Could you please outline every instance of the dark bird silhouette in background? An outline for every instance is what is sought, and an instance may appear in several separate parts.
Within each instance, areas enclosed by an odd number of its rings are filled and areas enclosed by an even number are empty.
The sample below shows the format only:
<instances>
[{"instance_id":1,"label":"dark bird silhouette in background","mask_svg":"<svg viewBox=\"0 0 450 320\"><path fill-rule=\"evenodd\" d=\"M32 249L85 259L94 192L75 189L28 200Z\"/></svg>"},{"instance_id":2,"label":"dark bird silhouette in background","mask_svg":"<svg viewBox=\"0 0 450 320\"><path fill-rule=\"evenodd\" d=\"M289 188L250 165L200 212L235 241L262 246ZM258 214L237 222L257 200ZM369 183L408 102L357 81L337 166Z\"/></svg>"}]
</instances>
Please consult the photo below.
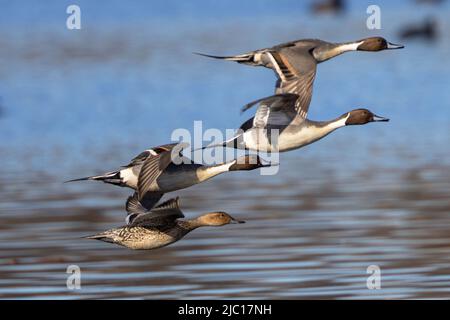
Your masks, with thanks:
<instances>
[{"instance_id":1,"label":"dark bird silhouette in background","mask_svg":"<svg viewBox=\"0 0 450 320\"><path fill-rule=\"evenodd\" d=\"M344 12L346 8L344 0L322 0L311 4L311 11L316 14L328 13L339 14Z\"/></svg>"},{"instance_id":2,"label":"dark bird silhouette in background","mask_svg":"<svg viewBox=\"0 0 450 320\"><path fill-rule=\"evenodd\" d=\"M407 26L400 30L399 36L403 39L419 39L432 41L436 39L438 35L437 28L437 23L436 19L432 17L428 17L425 21L421 23L417 23L414 25Z\"/></svg>"},{"instance_id":3,"label":"dark bird silhouette in background","mask_svg":"<svg viewBox=\"0 0 450 320\"><path fill-rule=\"evenodd\" d=\"M438 5L443 3L445 1L443 0L416 0L414 1L418 4L423 4Z\"/></svg>"}]
</instances>

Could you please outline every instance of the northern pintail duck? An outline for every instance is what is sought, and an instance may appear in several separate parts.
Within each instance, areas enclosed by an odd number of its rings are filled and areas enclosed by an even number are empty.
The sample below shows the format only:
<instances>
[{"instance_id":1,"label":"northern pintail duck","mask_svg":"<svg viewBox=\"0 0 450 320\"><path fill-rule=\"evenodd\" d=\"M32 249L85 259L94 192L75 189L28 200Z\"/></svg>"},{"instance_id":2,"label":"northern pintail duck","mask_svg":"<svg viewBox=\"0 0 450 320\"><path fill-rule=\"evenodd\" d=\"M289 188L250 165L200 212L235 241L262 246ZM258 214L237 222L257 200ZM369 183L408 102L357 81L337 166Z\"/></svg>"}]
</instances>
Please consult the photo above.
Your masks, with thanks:
<instances>
[{"instance_id":1,"label":"northern pintail duck","mask_svg":"<svg viewBox=\"0 0 450 320\"><path fill-rule=\"evenodd\" d=\"M189 159L181 155L181 150L188 145L175 143L161 146L144 151L134 158L122 169L95 176L81 178L68 181L69 182L88 180L95 180L123 187L128 187L138 191L139 201L144 202L147 208L151 208L160 200L164 193L170 192L186 188L205 181L225 172L236 171L246 171L268 166L268 164L263 164L259 156L255 155L248 155L225 163L214 165L206 165L194 163Z\"/></svg>"},{"instance_id":2,"label":"northern pintail duck","mask_svg":"<svg viewBox=\"0 0 450 320\"><path fill-rule=\"evenodd\" d=\"M237 135L233 138L220 144L216 144L205 147L202 149L219 146L267 152L282 152L300 148L316 141L326 136L335 130L342 127L352 125L362 125L370 122L389 121L389 119L377 116L367 109L356 109L346 113L336 119L329 121L313 121L305 118L297 113L295 107L298 96L295 94L280 94L258 100L248 104L242 109L245 110L255 105L259 105L254 117L246 121L240 128ZM273 129L277 130L278 138L274 136Z\"/></svg>"},{"instance_id":3,"label":"northern pintail duck","mask_svg":"<svg viewBox=\"0 0 450 320\"><path fill-rule=\"evenodd\" d=\"M232 56L216 56L197 53L197 54L213 58L227 60L253 66L261 66L272 69L278 77L275 94L290 93L298 94L298 100L296 103L296 112L305 117L306 117L311 99L313 83L315 78L317 64L328 60L346 52L353 51L370 51L375 52L390 49L400 49L404 46L391 43L380 37L371 37L355 41L339 43L332 43L316 39L307 39L289 42L285 43L269 48L260 49L243 54Z\"/></svg>"},{"instance_id":4,"label":"northern pintail duck","mask_svg":"<svg viewBox=\"0 0 450 320\"><path fill-rule=\"evenodd\" d=\"M132 249L155 249L169 245L181 239L187 234L198 227L213 226L223 226L232 223L244 223L244 221L237 220L224 212L210 212L193 219L181 220L184 216L179 207L179 202L178 198L169 200L149 210L142 205L138 200L137 194L128 199L126 207L128 212L127 221L127 225L122 227L111 229L86 238L99 240L110 243L114 243Z\"/></svg>"}]
</instances>

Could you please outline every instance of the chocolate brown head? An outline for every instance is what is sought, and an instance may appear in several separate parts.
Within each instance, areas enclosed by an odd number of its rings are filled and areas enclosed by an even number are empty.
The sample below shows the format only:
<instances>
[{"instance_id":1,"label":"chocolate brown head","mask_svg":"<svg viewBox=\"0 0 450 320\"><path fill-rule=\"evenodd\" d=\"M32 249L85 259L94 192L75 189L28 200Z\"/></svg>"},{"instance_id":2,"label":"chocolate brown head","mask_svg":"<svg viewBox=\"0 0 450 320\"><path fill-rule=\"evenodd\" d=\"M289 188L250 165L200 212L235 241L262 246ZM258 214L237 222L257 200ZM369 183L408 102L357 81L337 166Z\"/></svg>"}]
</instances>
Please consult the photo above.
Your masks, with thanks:
<instances>
[{"instance_id":1,"label":"chocolate brown head","mask_svg":"<svg viewBox=\"0 0 450 320\"><path fill-rule=\"evenodd\" d=\"M370 122L378 122L382 121L385 122L390 120L387 118L381 117L374 114L370 111L366 109L355 109L348 113L346 117L347 117L345 124L346 125L361 125L366 124Z\"/></svg>"},{"instance_id":2,"label":"chocolate brown head","mask_svg":"<svg viewBox=\"0 0 450 320\"><path fill-rule=\"evenodd\" d=\"M402 45L394 44L389 42L385 39L381 37L372 37L361 40L362 42L357 48L357 50L364 51L379 51L389 49L400 49L405 47Z\"/></svg>"},{"instance_id":3,"label":"chocolate brown head","mask_svg":"<svg viewBox=\"0 0 450 320\"><path fill-rule=\"evenodd\" d=\"M256 155L246 155L244 156L239 158L235 160L235 163L234 163L230 166L229 171L233 171L252 170L263 167L268 167L271 165L267 164L263 164L260 157Z\"/></svg>"},{"instance_id":4,"label":"chocolate brown head","mask_svg":"<svg viewBox=\"0 0 450 320\"><path fill-rule=\"evenodd\" d=\"M202 226L221 226L233 223L245 223L245 221L235 219L228 214L224 212L212 212L204 214L196 219L198 223Z\"/></svg>"}]
</instances>

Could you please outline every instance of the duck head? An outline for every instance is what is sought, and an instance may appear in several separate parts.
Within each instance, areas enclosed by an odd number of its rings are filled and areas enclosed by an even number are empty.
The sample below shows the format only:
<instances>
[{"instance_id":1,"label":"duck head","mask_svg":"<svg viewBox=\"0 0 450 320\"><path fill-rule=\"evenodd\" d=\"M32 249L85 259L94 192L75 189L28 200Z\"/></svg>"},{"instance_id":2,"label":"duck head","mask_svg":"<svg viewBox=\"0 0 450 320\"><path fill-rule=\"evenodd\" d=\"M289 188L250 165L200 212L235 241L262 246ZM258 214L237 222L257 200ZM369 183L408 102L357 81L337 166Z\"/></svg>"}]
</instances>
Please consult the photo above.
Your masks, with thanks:
<instances>
[{"instance_id":1,"label":"duck head","mask_svg":"<svg viewBox=\"0 0 450 320\"><path fill-rule=\"evenodd\" d=\"M405 47L403 45L395 44L389 42L385 39L381 37L371 37L362 40L359 42L363 42L357 47L357 50L362 51L378 51L392 49L400 49Z\"/></svg>"},{"instance_id":2,"label":"duck head","mask_svg":"<svg viewBox=\"0 0 450 320\"><path fill-rule=\"evenodd\" d=\"M387 118L381 117L376 115L370 111L366 109L355 109L344 115L346 118L345 125L361 125L366 124L370 122L386 122L390 120Z\"/></svg>"},{"instance_id":3,"label":"duck head","mask_svg":"<svg viewBox=\"0 0 450 320\"><path fill-rule=\"evenodd\" d=\"M271 165L269 164L264 164L259 156L257 155L251 154L253 155L246 155L235 160L233 164L230 166L229 171L240 171L245 170L247 171L252 170L263 167L268 167Z\"/></svg>"},{"instance_id":4,"label":"duck head","mask_svg":"<svg viewBox=\"0 0 450 320\"><path fill-rule=\"evenodd\" d=\"M245 223L245 221L239 220L236 219L231 216L225 212L211 212L203 215L197 218L197 222L202 226L221 226L229 224L240 223Z\"/></svg>"}]
</instances>

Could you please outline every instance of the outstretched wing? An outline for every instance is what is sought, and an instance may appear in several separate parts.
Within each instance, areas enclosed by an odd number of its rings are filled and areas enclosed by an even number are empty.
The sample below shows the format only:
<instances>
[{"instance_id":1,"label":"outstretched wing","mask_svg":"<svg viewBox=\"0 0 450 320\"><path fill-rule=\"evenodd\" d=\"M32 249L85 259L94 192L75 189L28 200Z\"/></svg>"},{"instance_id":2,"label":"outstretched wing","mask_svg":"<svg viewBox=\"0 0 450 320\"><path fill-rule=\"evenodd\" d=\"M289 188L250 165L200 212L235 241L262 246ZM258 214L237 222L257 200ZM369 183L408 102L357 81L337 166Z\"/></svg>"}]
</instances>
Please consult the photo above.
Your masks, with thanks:
<instances>
[{"instance_id":1,"label":"outstretched wing","mask_svg":"<svg viewBox=\"0 0 450 320\"><path fill-rule=\"evenodd\" d=\"M317 62L312 53L315 48L327 43L317 39L303 39L280 44L269 48L260 49L239 55L231 56L220 56L202 55L213 58L227 60L254 66L263 66L274 70L278 78L275 93L278 94L291 93L299 96L295 105L296 112L302 117L306 118L312 95L312 90L316 72Z\"/></svg>"},{"instance_id":2,"label":"outstretched wing","mask_svg":"<svg viewBox=\"0 0 450 320\"><path fill-rule=\"evenodd\" d=\"M142 200L148 191L149 191L152 184L161 174L167 167L171 163L177 158L181 156L181 150L189 145L186 143L179 143L177 144L172 144L160 147L161 148L161 152L155 156L149 157L145 160L142 166L138 179L138 186L137 191L139 200Z\"/></svg>"},{"instance_id":3,"label":"outstretched wing","mask_svg":"<svg viewBox=\"0 0 450 320\"><path fill-rule=\"evenodd\" d=\"M293 122L297 117L297 113L295 109L295 104L298 99L298 95L294 94L279 94L257 100L246 105L243 109L246 110L255 105L259 105L253 120L252 126L258 128L266 128L270 126L286 126Z\"/></svg>"},{"instance_id":4,"label":"outstretched wing","mask_svg":"<svg viewBox=\"0 0 450 320\"><path fill-rule=\"evenodd\" d=\"M121 167L131 167L142 164L148 157L152 156L156 156L161 153L167 150L167 149L171 149L172 147L177 145L179 143L175 143L171 144L168 144L159 146L149 149L146 150L142 152L131 160L127 165Z\"/></svg>"},{"instance_id":5,"label":"outstretched wing","mask_svg":"<svg viewBox=\"0 0 450 320\"><path fill-rule=\"evenodd\" d=\"M270 48L262 49L251 52L256 65L261 65L271 69L277 74L277 78L275 93L278 94L290 93L297 94L298 98L295 105L296 111L301 117L306 118L312 95L312 90L316 72L317 62L312 53L317 46L323 44L323 41L315 39L304 39L281 44Z\"/></svg>"},{"instance_id":6,"label":"outstretched wing","mask_svg":"<svg viewBox=\"0 0 450 320\"><path fill-rule=\"evenodd\" d=\"M277 94L292 93L298 95L298 98L295 104L295 110L301 117L306 118L309 107L311 101L313 84L316 72L316 62L312 55L307 51L294 52L289 49L287 49L280 52L267 52L267 54L271 60L278 78L275 93Z\"/></svg>"},{"instance_id":7,"label":"outstretched wing","mask_svg":"<svg viewBox=\"0 0 450 320\"><path fill-rule=\"evenodd\" d=\"M128 214L126 221L128 226L137 227L135 226L161 228L173 225L176 219L185 217L179 207L179 198L171 199L150 210L146 208L143 204L139 202L137 192L134 195L128 198L126 206Z\"/></svg>"},{"instance_id":8,"label":"outstretched wing","mask_svg":"<svg viewBox=\"0 0 450 320\"><path fill-rule=\"evenodd\" d=\"M156 154L152 154L153 149L149 149L142 152L135 157L126 165L122 166L124 168L134 167L134 166L142 164L147 158Z\"/></svg>"}]
</instances>

